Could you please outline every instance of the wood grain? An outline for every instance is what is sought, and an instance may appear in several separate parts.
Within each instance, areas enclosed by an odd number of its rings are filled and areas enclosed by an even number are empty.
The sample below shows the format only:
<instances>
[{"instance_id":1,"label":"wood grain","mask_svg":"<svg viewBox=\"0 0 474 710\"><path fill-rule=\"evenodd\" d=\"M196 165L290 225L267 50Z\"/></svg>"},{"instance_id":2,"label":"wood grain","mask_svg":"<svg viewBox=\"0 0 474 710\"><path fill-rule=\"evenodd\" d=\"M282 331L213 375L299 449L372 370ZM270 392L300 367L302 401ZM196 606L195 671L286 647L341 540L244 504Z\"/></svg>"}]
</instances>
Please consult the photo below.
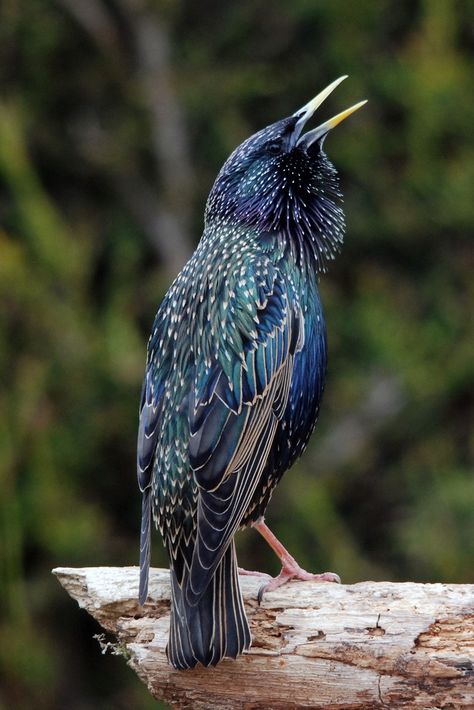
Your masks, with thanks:
<instances>
[{"instance_id":1,"label":"wood grain","mask_svg":"<svg viewBox=\"0 0 474 710\"><path fill-rule=\"evenodd\" d=\"M136 601L138 590L138 568L59 568L52 570L68 593L114 637L108 648L124 656L155 697L177 708L197 710L291 710L295 708L334 708L348 710L376 708L474 708L474 585L367 582L351 585L294 582L266 595L259 607L255 598L263 579L244 575L240 578L253 637L252 650L237 660L225 660L216 668L177 672L168 665L165 653L169 619L169 574L167 570L151 570L149 600L142 609Z\"/></svg>"}]
</instances>

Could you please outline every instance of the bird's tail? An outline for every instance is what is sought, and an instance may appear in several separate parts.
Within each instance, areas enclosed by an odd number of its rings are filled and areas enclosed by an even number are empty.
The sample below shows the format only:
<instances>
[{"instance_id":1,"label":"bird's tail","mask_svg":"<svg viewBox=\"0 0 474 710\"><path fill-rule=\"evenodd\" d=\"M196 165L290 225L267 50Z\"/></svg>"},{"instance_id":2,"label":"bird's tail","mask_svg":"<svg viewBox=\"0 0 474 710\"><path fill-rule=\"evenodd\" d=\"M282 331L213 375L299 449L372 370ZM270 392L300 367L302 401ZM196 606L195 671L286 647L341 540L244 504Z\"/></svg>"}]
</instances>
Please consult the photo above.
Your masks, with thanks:
<instances>
[{"instance_id":1,"label":"bird's tail","mask_svg":"<svg viewBox=\"0 0 474 710\"><path fill-rule=\"evenodd\" d=\"M140 555L139 602L142 606L145 602L148 594L149 572L151 549L151 487L147 487L143 492L142 497L142 512L140 538Z\"/></svg>"},{"instance_id":2,"label":"bird's tail","mask_svg":"<svg viewBox=\"0 0 474 710\"><path fill-rule=\"evenodd\" d=\"M172 592L172 603L169 640L167 651L169 661L176 668L181 670L192 668L199 662L206 666L215 665L224 657L234 658L250 647L251 639L248 623L245 613L239 584L234 541L229 546L217 568L214 575L197 604L192 606L185 600L185 590L179 586L175 573L171 570Z\"/></svg>"}]
</instances>

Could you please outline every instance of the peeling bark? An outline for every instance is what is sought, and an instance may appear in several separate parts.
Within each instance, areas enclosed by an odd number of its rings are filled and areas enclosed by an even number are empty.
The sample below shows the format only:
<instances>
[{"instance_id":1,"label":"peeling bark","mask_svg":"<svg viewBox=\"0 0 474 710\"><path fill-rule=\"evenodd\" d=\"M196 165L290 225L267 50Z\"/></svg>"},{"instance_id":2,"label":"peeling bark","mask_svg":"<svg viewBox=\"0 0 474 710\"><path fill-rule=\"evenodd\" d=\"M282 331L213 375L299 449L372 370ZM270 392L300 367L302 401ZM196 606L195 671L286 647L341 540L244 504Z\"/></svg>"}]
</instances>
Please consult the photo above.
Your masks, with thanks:
<instances>
[{"instance_id":1,"label":"peeling bark","mask_svg":"<svg viewBox=\"0 0 474 710\"><path fill-rule=\"evenodd\" d=\"M266 595L260 607L255 599L262 579L242 575L241 583L253 637L252 649L236 661L226 659L215 669L199 668L184 672L176 671L168 665L165 653L169 619L169 576L166 570L151 570L149 600L142 609L136 601L138 590L138 568L56 568L54 573L68 593L116 638L115 651L124 655L155 698L164 700L174 707L195 710L290 710L296 708L333 708L348 710L375 708L474 708L474 585L367 582L347 586L308 582L294 582Z\"/></svg>"}]
</instances>

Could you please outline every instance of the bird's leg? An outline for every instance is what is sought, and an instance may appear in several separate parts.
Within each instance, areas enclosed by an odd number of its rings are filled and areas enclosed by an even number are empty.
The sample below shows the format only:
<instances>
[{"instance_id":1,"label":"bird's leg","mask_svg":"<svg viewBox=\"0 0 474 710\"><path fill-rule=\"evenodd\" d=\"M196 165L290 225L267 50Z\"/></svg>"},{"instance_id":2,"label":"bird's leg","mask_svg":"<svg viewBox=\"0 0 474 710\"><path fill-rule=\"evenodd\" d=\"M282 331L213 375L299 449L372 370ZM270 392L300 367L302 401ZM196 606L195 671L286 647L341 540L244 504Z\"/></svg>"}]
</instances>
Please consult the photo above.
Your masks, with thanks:
<instances>
[{"instance_id":1,"label":"bird's leg","mask_svg":"<svg viewBox=\"0 0 474 710\"><path fill-rule=\"evenodd\" d=\"M258 601L260 602L265 592L274 590L293 579L304 581L319 581L341 583L340 577L336 574L331 572L326 572L318 574L313 574L302 569L293 557L276 537L265 523L263 517L252 525L263 537L273 550L280 560L282 564L282 569L278 576L272 579L268 584L260 588L258 595Z\"/></svg>"}]
</instances>

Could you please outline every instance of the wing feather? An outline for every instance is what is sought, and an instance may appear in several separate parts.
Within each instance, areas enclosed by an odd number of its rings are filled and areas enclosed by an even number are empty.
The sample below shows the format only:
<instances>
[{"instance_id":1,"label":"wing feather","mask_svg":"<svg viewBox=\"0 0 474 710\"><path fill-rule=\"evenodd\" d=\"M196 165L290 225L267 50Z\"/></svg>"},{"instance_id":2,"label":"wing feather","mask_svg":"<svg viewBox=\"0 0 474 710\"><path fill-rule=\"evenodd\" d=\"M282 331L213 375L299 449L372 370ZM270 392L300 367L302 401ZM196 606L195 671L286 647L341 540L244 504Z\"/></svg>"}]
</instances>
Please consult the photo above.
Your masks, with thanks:
<instances>
[{"instance_id":1,"label":"wing feather","mask_svg":"<svg viewBox=\"0 0 474 710\"><path fill-rule=\"evenodd\" d=\"M158 438L164 391L163 370L158 370L155 366L152 358L148 357L145 376L142 389L139 412L139 423L137 447L137 476L139 487L142 493L142 499L139 564L140 568L139 595L139 601L142 605L147 598L151 547L152 495L151 497L152 476L155 459L155 455Z\"/></svg>"},{"instance_id":2,"label":"wing feather","mask_svg":"<svg viewBox=\"0 0 474 710\"><path fill-rule=\"evenodd\" d=\"M304 319L298 304L292 300L281 277L275 272L271 285L253 305L252 330L244 339L245 351L238 356L232 353L232 361L214 365L222 368L219 376L214 372L208 373L209 381L217 384L210 398L204 387L201 401L193 399L190 409L190 428L192 433L189 450L190 461L199 490L198 500L196 541L185 589L187 601L191 604L198 603L239 525L254 495L267 462L277 427L287 405L292 377L294 356L301 347L304 330Z\"/></svg>"}]
</instances>

